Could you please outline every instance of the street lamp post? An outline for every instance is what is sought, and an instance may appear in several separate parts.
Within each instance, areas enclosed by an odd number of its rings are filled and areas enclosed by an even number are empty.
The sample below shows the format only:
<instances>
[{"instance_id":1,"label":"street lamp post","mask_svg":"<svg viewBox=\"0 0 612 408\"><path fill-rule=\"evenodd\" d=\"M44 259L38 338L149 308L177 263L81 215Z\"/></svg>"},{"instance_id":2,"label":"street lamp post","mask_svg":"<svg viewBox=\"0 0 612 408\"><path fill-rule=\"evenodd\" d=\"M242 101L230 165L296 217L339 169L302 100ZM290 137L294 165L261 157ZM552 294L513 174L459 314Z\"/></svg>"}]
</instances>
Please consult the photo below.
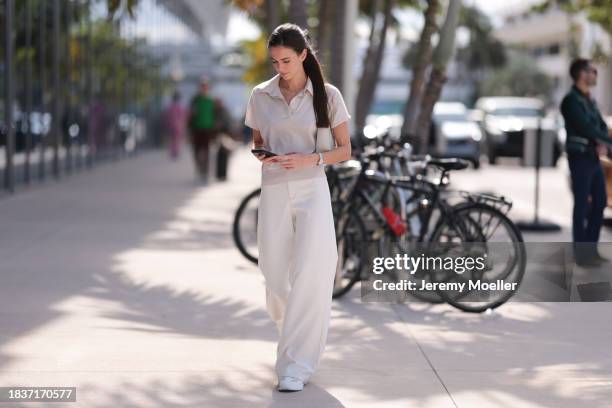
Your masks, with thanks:
<instances>
[{"instance_id":1,"label":"street lamp post","mask_svg":"<svg viewBox=\"0 0 612 408\"><path fill-rule=\"evenodd\" d=\"M561 229L559 225L551 222L543 221L539 216L540 181L541 152L542 136L542 130L541 117L538 120L538 126L534 134L535 142L535 176L534 207L534 217L532 221L525 221L517 222L516 224L519 229L524 231L543 232L555 232Z\"/></svg>"},{"instance_id":2,"label":"street lamp post","mask_svg":"<svg viewBox=\"0 0 612 408\"><path fill-rule=\"evenodd\" d=\"M13 56L14 48L13 28L14 12L14 0L5 0L5 103L4 107L6 134L5 149L5 171L4 186L10 192L14 192L14 179L13 158L15 139L15 130L13 126L14 88Z\"/></svg>"},{"instance_id":3,"label":"street lamp post","mask_svg":"<svg viewBox=\"0 0 612 408\"><path fill-rule=\"evenodd\" d=\"M25 0L26 13L25 14L25 24L26 38L25 38L27 54L26 58L25 77L25 94L26 100L24 116L23 115L26 125L26 132L24 181L28 185L30 181L30 155L33 143L32 142L31 122L32 102L32 34L32 0Z\"/></svg>"},{"instance_id":4,"label":"street lamp post","mask_svg":"<svg viewBox=\"0 0 612 408\"><path fill-rule=\"evenodd\" d=\"M59 47L60 37L60 0L53 0L53 23L52 46L52 87L53 91L52 106L52 128L51 135L53 142L53 174L56 179L60 177L59 158L60 132L60 118L61 114L60 109L60 100L61 96L60 87L60 51Z\"/></svg>"},{"instance_id":5,"label":"street lamp post","mask_svg":"<svg viewBox=\"0 0 612 408\"><path fill-rule=\"evenodd\" d=\"M40 87L40 98L41 114L46 115L47 107L45 98L46 86L46 45L47 31L46 27L47 21L47 2L40 2L40 24L39 47L39 65ZM39 150L38 177L39 181L43 181L45 177L46 168L45 164L47 143L47 139L49 135L45 126L42 127Z\"/></svg>"}]
</instances>

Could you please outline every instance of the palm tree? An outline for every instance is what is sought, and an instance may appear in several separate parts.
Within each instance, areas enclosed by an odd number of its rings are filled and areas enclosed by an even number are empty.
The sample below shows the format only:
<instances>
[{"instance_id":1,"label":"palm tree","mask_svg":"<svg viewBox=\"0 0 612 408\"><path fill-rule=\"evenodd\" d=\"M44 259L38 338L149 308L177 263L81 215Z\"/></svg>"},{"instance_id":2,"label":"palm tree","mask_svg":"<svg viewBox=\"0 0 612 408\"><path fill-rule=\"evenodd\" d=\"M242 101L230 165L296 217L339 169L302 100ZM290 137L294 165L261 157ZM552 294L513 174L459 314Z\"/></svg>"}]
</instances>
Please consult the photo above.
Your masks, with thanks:
<instances>
[{"instance_id":1,"label":"palm tree","mask_svg":"<svg viewBox=\"0 0 612 408\"><path fill-rule=\"evenodd\" d=\"M424 92L420 109L417 125L417 137L416 150L421 154L425 153L433 108L441 93L442 88L447 79L446 72L447 65L453 53L455 41L455 34L458 23L461 6L461 0L450 0L447 12L446 19L440 32L440 38L432 59L432 68L428 82Z\"/></svg>"},{"instance_id":2,"label":"palm tree","mask_svg":"<svg viewBox=\"0 0 612 408\"><path fill-rule=\"evenodd\" d=\"M279 2L276 0L264 0L264 4L265 12L264 16L266 33L266 39L280 23L280 13Z\"/></svg>"},{"instance_id":3,"label":"palm tree","mask_svg":"<svg viewBox=\"0 0 612 408\"><path fill-rule=\"evenodd\" d=\"M335 0L333 3L334 6L333 11L332 39L330 48L331 52L331 81L341 92L343 91L344 69L344 53L345 21L346 0Z\"/></svg>"},{"instance_id":4,"label":"palm tree","mask_svg":"<svg viewBox=\"0 0 612 408\"><path fill-rule=\"evenodd\" d=\"M401 131L402 136L414 137L416 130L416 119L423 92L423 88L425 81L425 71L431 61L432 51L431 37L438 29L435 21L439 6L439 0L428 0L425 15L425 22L423 27L418 45L416 57L413 65L409 97L404 109L404 119Z\"/></svg>"},{"instance_id":5,"label":"palm tree","mask_svg":"<svg viewBox=\"0 0 612 408\"><path fill-rule=\"evenodd\" d=\"M355 110L355 125L356 129L363 129L367 115L374 97L385 49L387 31L392 19L391 12L395 4L395 0L385 0L382 26L377 31L376 24L378 13L378 6L381 0L374 0L372 3L372 20L369 45L364 58L363 69L358 91Z\"/></svg>"},{"instance_id":6,"label":"palm tree","mask_svg":"<svg viewBox=\"0 0 612 408\"><path fill-rule=\"evenodd\" d=\"M457 52L457 61L462 62L470 72L479 72L487 68L496 68L505 65L505 49L503 44L493 36L493 27L489 20L488 16L484 14L475 6L464 6L460 13L459 24L467 29L469 33L469 43L463 48Z\"/></svg>"},{"instance_id":7,"label":"palm tree","mask_svg":"<svg viewBox=\"0 0 612 408\"><path fill-rule=\"evenodd\" d=\"M279 2L275 0L264 0L265 14L264 16L265 22L266 35L264 41L265 41L279 24L280 22L280 13ZM274 68L271 64L267 64L267 71L270 76L275 74Z\"/></svg>"},{"instance_id":8,"label":"palm tree","mask_svg":"<svg viewBox=\"0 0 612 408\"><path fill-rule=\"evenodd\" d=\"M131 18L134 18L134 11L137 7L139 3L139 0L129 0L125 1L117 0L107 0L108 19L113 19L116 13L119 13L121 17L127 13Z\"/></svg>"},{"instance_id":9,"label":"palm tree","mask_svg":"<svg viewBox=\"0 0 612 408\"><path fill-rule=\"evenodd\" d=\"M308 18L305 0L290 0L289 4L288 13L289 22L296 24L303 28L308 28L308 24L307 19Z\"/></svg>"},{"instance_id":10,"label":"palm tree","mask_svg":"<svg viewBox=\"0 0 612 408\"><path fill-rule=\"evenodd\" d=\"M329 59L330 37L330 30L332 22L332 9L331 7L332 3L328 0L319 0L317 35L316 45L319 52L318 57L320 62L323 66L325 70Z\"/></svg>"}]
</instances>

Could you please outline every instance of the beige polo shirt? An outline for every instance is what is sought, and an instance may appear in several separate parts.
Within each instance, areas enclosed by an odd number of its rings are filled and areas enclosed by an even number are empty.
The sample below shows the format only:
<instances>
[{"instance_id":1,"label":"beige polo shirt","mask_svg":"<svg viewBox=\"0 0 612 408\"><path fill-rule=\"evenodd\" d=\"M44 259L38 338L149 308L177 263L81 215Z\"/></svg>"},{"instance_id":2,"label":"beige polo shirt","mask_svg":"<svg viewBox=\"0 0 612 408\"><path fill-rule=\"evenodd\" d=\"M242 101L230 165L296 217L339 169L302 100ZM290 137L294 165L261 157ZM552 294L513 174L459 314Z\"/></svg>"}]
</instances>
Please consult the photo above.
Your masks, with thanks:
<instances>
[{"instance_id":1,"label":"beige polo shirt","mask_svg":"<svg viewBox=\"0 0 612 408\"><path fill-rule=\"evenodd\" d=\"M299 153L313 153L315 149L316 119L313 104L313 89L311 81L308 77L305 88L300 92L287 104L279 88L280 75L277 75L271 79L256 86L251 93L246 112L245 122L246 126L259 131L263 139L266 149L278 154ZM262 164L262 185L272 184L315 177L325 177L324 168L319 166L290 170L286 170L276 163ZM328 100L331 128L351 119L340 92L335 86L325 83Z\"/></svg>"}]
</instances>

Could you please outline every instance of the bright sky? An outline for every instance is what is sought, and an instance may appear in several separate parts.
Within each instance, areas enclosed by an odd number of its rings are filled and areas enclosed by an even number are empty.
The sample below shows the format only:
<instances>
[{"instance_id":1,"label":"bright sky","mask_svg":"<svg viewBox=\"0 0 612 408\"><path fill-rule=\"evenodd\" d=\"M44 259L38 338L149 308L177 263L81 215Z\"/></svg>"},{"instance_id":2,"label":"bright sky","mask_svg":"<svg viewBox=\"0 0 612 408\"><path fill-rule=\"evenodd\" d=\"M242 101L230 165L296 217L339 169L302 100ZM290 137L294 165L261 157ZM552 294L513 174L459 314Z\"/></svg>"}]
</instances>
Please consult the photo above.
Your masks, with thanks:
<instances>
[{"instance_id":1,"label":"bright sky","mask_svg":"<svg viewBox=\"0 0 612 408\"><path fill-rule=\"evenodd\" d=\"M525 10L531 5L539 3L543 0L513 0L509 1L483 0L464 0L464 4L469 5L475 5L486 14L490 17L493 24L497 26L501 24L505 15L512 14ZM231 14L228 30L228 34L227 39L229 43L233 43L242 39L251 39L256 38L259 34L259 29L253 22L248 19L246 13L238 11ZM406 15L405 24L412 25L415 21L413 17Z\"/></svg>"},{"instance_id":2,"label":"bright sky","mask_svg":"<svg viewBox=\"0 0 612 408\"><path fill-rule=\"evenodd\" d=\"M128 22L126 25L128 30L146 36L152 44L160 41L185 42L197 41L196 37L175 18L170 13L155 11L161 9L155 6L155 0L143 0L139 5L137 12L138 24ZM477 6L490 17L494 25L500 25L503 20L503 16L524 10L531 5L541 2L541 0L518 0L506 1L484 0L464 0L464 4ZM244 39L255 39L259 34L259 29L248 17L246 13L236 9L230 15L226 37L227 43L232 44ZM400 20L407 29L417 25L420 17L410 12L399 14ZM102 7L96 14L105 15L105 11Z\"/></svg>"},{"instance_id":3,"label":"bright sky","mask_svg":"<svg viewBox=\"0 0 612 408\"><path fill-rule=\"evenodd\" d=\"M471 5L475 5L486 14L489 16L495 25L499 24L502 17L506 15L520 12L525 10L532 5L542 3L542 0L507 0L503 1L489 0L464 0L464 4Z\"/></svg>"}]
</instances>

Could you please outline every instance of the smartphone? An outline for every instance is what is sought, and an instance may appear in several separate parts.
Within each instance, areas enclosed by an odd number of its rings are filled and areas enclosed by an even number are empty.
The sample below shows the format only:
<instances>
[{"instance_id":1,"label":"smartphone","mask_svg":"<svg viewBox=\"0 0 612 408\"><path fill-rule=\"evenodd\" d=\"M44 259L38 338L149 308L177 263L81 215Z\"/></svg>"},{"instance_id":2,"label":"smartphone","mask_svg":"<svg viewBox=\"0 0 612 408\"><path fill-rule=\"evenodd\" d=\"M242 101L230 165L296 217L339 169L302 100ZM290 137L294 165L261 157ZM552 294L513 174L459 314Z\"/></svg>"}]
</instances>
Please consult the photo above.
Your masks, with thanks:
<instances>
[{"instance_id":1,"label":"smartphone","mask_svg":"<svg viewBox=\"0 0 612 408\"><path fill-rule=\"evenodd\" d=\"M277 154L270 151L263 149L258 148L250 150L252 151L250 152L255 155L263 154L266 157L270 157L277 156Z\"/></svg>"}]
</instances>

